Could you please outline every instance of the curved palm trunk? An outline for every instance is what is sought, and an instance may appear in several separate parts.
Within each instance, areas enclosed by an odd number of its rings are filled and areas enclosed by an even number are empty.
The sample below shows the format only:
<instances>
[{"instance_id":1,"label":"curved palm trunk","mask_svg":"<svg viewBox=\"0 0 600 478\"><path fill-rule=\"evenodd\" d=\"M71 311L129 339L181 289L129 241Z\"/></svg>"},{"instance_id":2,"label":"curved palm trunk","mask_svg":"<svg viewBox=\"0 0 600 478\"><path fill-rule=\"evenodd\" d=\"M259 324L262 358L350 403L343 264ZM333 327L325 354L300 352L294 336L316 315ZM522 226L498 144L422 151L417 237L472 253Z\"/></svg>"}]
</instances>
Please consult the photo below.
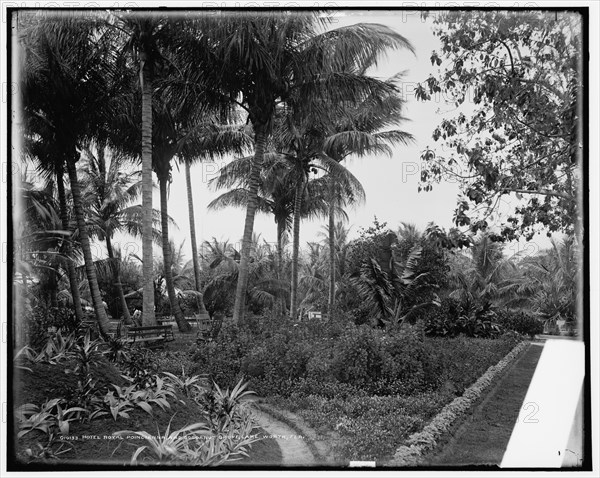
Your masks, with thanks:
<instances>
[{"instance_id":1,"label":"curved palm trunk","mask_svg":"<svg viewBox=\"0 0 600 478\"><path fill-rule=\"evenodd\" d=\"M108 338L109 322L101 297L97 279L96 271L91 252L90 243L82 205L80 186L78 181L75 160L70 158L67 162L67 168L70 181L73 200L73 205L78 227L80 242L84 258L86 273L93 304L100 333L104 338Z\"/></svg>"},{"instance_id":2,"label":"curved palm trunk","mask_svg":"<svg viewBox=\"0 0 600 478\"><path fill-rule=\"evenodd\" d=\"M245 313L245 302L248 282L249 270L249 257L251 249L254 220L257 207L257 195L259 183L260 167L263 162L266 142L266 134L263 128L257 127L255 138L256 147L251 169L249 181L249 194L243 235L238 278L235 300L233 320L236 323L243 321Z\"/></svg>"},{"instance_id":3,"label":"curved palm trunk","mask_svg":"<svg viewBox=\"0 0 600 478\"><path fill-rule=\"evenodd\" d=\"M153 268L153 250L152 211L153 207L152 199L152 81L148 69L147 61L140 74L142 86L142 249L143 271L143 307L142 322L143 326L156 325L154 295ZM145 60L144 52L140 55Z\"/></svg>"},{"instance_id":4,"label":"curved palm trunk","mask_svg":"<svg viewBox=\"0 0 600 478\"><path fill-rule=\"evenodd\" d=\"M294 208L293 231L292 269L291 288L291 295L289 317L295 319L297 315L298 297L297 299L298 279L298 267L299 245L300 223L300 211L301 207L304 182L303 180L299 180L296 186Z\"/></svg>"},{"instance_id":5,"label":"curved palm trunk","mask_svg":"<svg viewBox=\"0 0 600 478\"><path fill-rule=\"evenodd\" d=\"M130 325L134 325L129 311L127 301L126 301L121 281L120 270L120 265L115 265L114 274L115 285L120 302L125 324ZM106 243L108 254L110 260L111 266L115 260L111 242L110 237L106 234Z\"/></svg>"},{"instance_id":6,"label":"curved palm trunk","mask_svg":"<svg viewBox=\"0 0 600 478\"><path fill-rule=\"evenodd\" d=\"M336 271L335 250L335 209L334 205L335 201L335 181L333 177L329 177L329 191L330 195L329 204L329 227L328 231L329 253L329 282L328 305L328 317L332 317L335 300L335 290L336 282L335 275Z\"/></svg>"},{"instance_id":7,"label":"curved palm trunk","mask_svg":"<svg viewBox=\"0 0 600 478\"><path fill-rule=\"evenodd\" d=\"M207 313L204 303L201 288L200 267L199 267L197 243L194 212L193 195L191 180L190 164L186 160L185 164L186 180L186 184L188 200L188 208L190 228L192 255L195 283L195 290L200 294L198 303L199 307L199 313L203 315Z\"/></svg>"},{"instance_id":8,"label":"curved palm trunk","mask_svg":"<svg viewBox=\"0 0 600 478\"><path fill-rule=\"evenodd\" d=\"M172 269L172 253L169 241L168 230L167 184L167 180L162 174L159 180L161 212L162 244L165 280L172 314L174 315L178 328L180 332L189 332L191 327L187 322L180 307L178 299L176 295L173 278Z\"/></svg>"}]
</instances>

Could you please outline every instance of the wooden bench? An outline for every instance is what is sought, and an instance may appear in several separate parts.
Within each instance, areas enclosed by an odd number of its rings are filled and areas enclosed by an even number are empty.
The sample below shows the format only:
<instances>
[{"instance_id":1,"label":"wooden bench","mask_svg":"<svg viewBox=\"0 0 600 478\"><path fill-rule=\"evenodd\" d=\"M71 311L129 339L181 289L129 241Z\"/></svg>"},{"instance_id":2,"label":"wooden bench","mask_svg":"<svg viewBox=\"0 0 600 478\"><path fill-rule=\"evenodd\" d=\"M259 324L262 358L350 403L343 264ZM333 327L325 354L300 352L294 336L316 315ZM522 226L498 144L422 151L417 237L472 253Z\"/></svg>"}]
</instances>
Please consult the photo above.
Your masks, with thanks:
<instances>
[{"instance_id":1,"label":"wooden bench","mask_svg":"<svg viewBox=\"0 0 600 478\"><path fill-rule=\"evenodd\" d=\"M161 316L157 316L156 319L159 325L166 325L166 324L174 321L174 319L172 316L168 315L165 315Z\"/></svg>"},{"instance_id":2,"label":"wooden bench","mask_svg":"<svg viewBox=\"0 0 600 478\"><path fill-rule=\"evenodd\" d=\"M206 314L197 314L190 316L186 316L185 318L188 323L193 326L198 327L200 326L207 321L210 322L210 316L207 312Z\"/></svg>"},{"instance_id":3,"label":"wooden bench","mask_svg":"<svg viewBox=\"0 0 600 478\"><path fill-rule=\"evenodd\" d=\"M128 329L126 341L132 344L144 343L153 344L159 344L165 342L173 341L174 337L172 327L171 325L161 325L157 326L137 327L132 327Z\"/></svg>"}]
</instances>

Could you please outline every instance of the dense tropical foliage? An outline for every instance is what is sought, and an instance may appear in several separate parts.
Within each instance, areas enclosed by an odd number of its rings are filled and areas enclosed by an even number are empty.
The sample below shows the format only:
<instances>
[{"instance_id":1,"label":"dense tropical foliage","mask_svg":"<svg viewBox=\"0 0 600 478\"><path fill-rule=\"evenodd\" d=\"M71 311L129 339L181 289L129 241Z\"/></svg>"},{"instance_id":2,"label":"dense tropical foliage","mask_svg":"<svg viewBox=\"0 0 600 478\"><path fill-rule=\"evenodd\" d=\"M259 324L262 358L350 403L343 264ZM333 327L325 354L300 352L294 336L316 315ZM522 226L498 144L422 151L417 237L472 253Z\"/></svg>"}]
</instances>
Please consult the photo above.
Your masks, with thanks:
<instances>
[{"instance_id":1,"label":"dense tropical foliage","mask_svg":"<svg viewBox=\"0 0 600 478\"><path fill-rule=\"evenodd\" d=\"M91 458L94 450L60 444L72 429L94 434L100 428L141 447L111 452L128 463L216 466L248 455L254 425L245 403L249 386L275 403L294 410L323 433L337 436L335 452L338 459L389 459L396 447L523 340L544 333L581 335L583 219L578 203L582 157L580 24L576 14L481 12L444 12L433 20L443 51L432 53L431 63L443 68L415 89L419 101L443 92L461 112L432 129L433 139L444 144L448 157L426 148L420 189L426 191L449 174L459 178L461 194L450 231L430 222L423 231L397 213L396 223L350 224L350 209L366 202L365 189L345 159L386 156L395 161L414 138L406 121L401 72L384 80L373 74L382 57L394 50L415 51L403 34L381 24L361 23L337 28L327 12L181 12L177 15L115 10L82 16L20 11L17 45L22 111L16 127L24 142L12 162L23 166L13 194L22 218L15 226L14 277L14 358L23 382L17 389L16 432L20 462ZM246 210L239 243L233 238L197 237L198 207L213 211L234 207ZM192 256L186 258L177 225L169 215L172 177L181 165L185 170ZM256 213L271 215L276 241L268 244L254 228ZM548 249L510 253L541 230L551 237ZM218 159L224 163L211 182L194 176L195 164ZM304 220L321 222L319 236L304 244L300 239ZM176 324L175 352L158 336L135 335L153 329L172 332ZM200 187L221 194L206 205L193 202ZM508 197L514 199L508 212L497 204ZM151 352L154 339L168 350ZM154 421L163 431L153 437Z\"/></svg>"}]
</instances>

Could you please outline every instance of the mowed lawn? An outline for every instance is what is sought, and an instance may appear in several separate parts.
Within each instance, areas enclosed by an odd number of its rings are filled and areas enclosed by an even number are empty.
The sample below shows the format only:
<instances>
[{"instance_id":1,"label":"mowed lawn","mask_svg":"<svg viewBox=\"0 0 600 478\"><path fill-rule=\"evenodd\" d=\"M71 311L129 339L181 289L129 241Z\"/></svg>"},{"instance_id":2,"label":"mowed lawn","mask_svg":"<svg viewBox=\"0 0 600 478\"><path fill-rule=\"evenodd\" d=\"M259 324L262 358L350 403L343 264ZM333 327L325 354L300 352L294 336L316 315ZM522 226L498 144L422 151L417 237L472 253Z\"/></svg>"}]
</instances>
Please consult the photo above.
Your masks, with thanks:
<instances>
[{"instance_id":1,"label":"mowed lawn","mask_svg":"<svg viewBox=\"0 0 600 478\"><path fill-rule=\"evenodd\" d=\"M509 370L504 375L497 384L465 420L457 428L453 437L444 445L439 447L437 452L424 461L428 465L439 466L500 465L525 397L543 348L542 346L532 344Z\"/></svg>"}]
</instances>

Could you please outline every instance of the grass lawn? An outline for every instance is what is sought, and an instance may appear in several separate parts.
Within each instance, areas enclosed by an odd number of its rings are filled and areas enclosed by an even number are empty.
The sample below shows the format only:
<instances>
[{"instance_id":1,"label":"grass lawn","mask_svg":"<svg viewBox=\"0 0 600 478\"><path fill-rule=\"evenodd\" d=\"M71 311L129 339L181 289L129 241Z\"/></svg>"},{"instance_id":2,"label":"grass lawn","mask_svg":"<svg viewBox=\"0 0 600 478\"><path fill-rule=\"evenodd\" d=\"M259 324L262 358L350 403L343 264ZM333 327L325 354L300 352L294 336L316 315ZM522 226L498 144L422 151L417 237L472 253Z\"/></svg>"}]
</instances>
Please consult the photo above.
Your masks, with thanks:
<instances>
[{"instance_id":1,"label":"grass lawn","mask_svg":"<svg viewBox=\"0 0 600 478\"><path fill-rule=\"evenodd\" d=\"M439 451L424 460L423 464L438 466L494 465L500 464L529 386L543 347L531 345L512 367L507 370L501 379L482 401L462 423L457 426L453 438L446 444L438 447Z\"/></svg>"}]
</instances>

